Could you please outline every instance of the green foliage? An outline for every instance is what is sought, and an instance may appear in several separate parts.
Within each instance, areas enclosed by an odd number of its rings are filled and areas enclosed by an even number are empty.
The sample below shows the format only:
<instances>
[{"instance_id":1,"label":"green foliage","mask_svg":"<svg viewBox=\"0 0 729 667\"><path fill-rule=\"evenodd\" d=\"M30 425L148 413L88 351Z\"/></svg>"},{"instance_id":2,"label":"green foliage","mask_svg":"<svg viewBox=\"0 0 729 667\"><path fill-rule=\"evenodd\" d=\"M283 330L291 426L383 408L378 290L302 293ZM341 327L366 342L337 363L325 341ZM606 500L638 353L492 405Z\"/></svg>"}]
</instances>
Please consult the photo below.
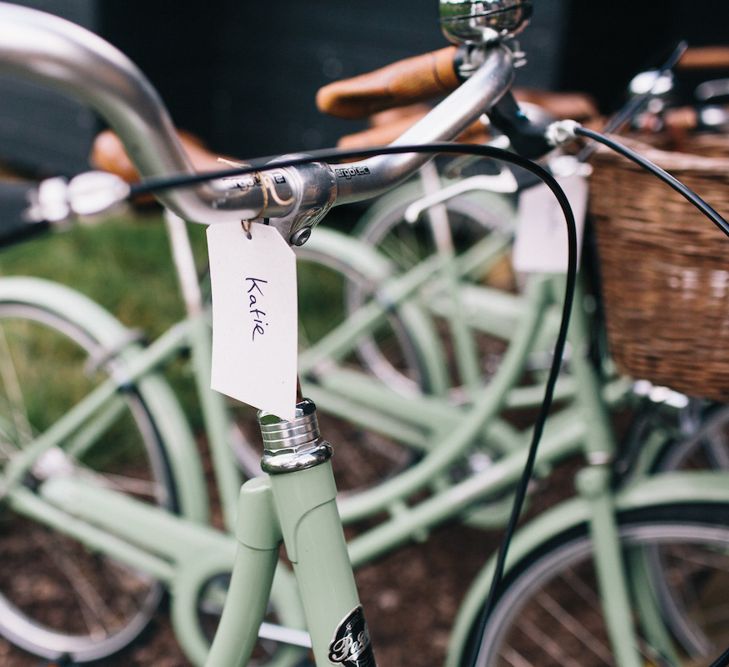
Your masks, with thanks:
<instances>
[{"instance_id":1,"label":"green foliage","mask_svg":"<svg viewBox=\"0 0 729 667\"><path fill-rule=\"evenodd\" d=\"M129 327L141 331L149 341L153 340L186 315L179 291L165 226L160 215L114 218L95 225L76 225L67 230L31 240L3 250L0 254L0 275L30 275L60 282L84 294L104 307ZM339 277L329 270L309 263L299 266L299 288L302 344L317 340L343 317L343 286ZM75 361L59 349L52 353L47 349L28 358L51 360L42 365L53 364L53 368L39 369L36 404L41 412L56 418L73 404L73 395L84 396L84 389L77 392L59 391L50 384L43 388L43 379L52 371L54 382L69 386ZM196 431L203 427L189 365L185 358L173 362L165 371ZM198 266L203 270L206 264L205 228L201 225L188 225ZM41 336L33 345L52 346L57 342ZM49 394L55 394L64 398L51 401ZM37 369L25 369L34 374Z\"/></svg>"},{"instance_id":2,"label":"green foliage","mask_svg":"<svg viewBox=\"0 0 729 667\"><path fill-rule=\"evenodd\" d=\"M86 295L103 306L130 328L139 330L151 341L184 316L164 223L159 215L146 215L137 217L119 217L94 225L76 225L68 230L31 240L6 249L0 255L0 275L30 275L60 282ZM194 427L202 427L188 366L185 360L176 360L166 371ZM205 251L204 226L191 224L190 231L196 256L203 267ZM72 360L57 356L58 365L68 369L64 376L62 369L53 369L58 382L68 382L71 375ZM55 406L46 404L45 409L56 414L62 407L56 402ZM39 389L39 397L46 392Z\"/></svg>"},{"instance_id":3,"label":"green foliage","mask_svg":"<svg viewBox=\"0 0 729 667\"><path fill-rule=\"evenodd\" d=\"M61 282L85 294L106 308L128 326L141 329L151 337L156 337L184 314L174 272L165 227L159 215L149 216L117 218L92 226L76 225L71 230L49 235L8 248L0 254L0 273L7 275L32 275ZM202 258L205 252L204 227L195 225L190 228L197 256Z\"/></svg>"}]
</instances>

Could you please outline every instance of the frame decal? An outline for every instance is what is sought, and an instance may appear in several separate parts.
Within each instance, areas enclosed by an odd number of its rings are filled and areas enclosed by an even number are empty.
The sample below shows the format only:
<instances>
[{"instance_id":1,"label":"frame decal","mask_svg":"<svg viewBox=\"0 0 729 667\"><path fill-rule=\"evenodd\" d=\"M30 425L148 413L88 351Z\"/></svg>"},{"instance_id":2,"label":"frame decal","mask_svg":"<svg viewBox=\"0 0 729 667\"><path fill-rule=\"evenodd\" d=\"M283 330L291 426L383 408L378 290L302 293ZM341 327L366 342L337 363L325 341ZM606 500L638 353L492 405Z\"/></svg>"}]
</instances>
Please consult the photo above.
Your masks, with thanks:
<instances>
[{"instance_id":1,"label":"frame decal","mask_svg":"<svg viewBox=\"0 0 729 667\"><path fill-rule=\"evenodd\" d=\"M353 610L339 625L329 646L328 658L332 663L342 665L346 667L376 667L375 661L367 625L361 604Z\"/></svg>"}]
</instances>

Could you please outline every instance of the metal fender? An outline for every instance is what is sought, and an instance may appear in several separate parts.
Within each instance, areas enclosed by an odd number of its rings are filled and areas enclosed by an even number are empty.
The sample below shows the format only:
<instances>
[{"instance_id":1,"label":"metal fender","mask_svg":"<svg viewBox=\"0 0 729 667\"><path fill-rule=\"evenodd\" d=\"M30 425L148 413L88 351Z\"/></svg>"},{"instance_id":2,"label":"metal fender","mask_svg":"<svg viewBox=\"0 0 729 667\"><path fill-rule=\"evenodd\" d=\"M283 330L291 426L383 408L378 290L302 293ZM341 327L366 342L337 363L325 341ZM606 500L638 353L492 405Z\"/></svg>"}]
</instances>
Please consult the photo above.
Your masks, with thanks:
<instances>
[{"instance_id":1,"label":"metal fender","mask_svg":"<svg viewBox=\"0 0 729 667\"><path fill-rule=\"evenodd\" d=\"M208 505L201 465L191 430L177 399L165 379L159 373L149 373L136 381L135 386L153 417L163 443L175 484L181 515L195 521L206 522L208 517ZM0 302L34 305L53 313L77 325L110 349L121 349L119 360L130 361L139 353L140 345L136 343L130 344L130 330L122 324L111 314L99 305L79 292L58 283L31 277L1 277L0 282Z\"/></svg>"},{"instance_id":2,"label":"metal fender","mask_svg":"<svg viewBox=\"0 0 729 667\"><path fill-rule=\"evenodd\" d=\"M615 497L615 505L618 511L636 510L658 505L684 503L729 503L729 474L720 472L675 472L642 479L618 492ZM589 515L589 505L581 497L575 497L560 504L531 521L515 534L509 550L506 567L506 572L542 544L588 521ZM471 629L487 597L496 560L492 557L473 582L459 610L451 635L445 667L459 667L462 654Z\"/></svg>"}]
</instances>

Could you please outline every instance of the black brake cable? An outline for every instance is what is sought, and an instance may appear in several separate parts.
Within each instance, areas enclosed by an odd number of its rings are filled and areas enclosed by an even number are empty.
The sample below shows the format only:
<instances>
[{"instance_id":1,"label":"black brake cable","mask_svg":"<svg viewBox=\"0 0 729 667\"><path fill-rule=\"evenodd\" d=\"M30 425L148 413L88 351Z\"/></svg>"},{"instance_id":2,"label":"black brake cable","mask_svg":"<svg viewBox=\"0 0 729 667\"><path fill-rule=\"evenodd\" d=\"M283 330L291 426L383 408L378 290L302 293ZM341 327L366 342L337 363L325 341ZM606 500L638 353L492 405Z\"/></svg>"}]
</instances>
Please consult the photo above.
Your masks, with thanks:
<instances>
[{"instance_id":1,"label":"black brake cable","mask_svg":"<svg viewBox=\"0 0 729 667\"><path fill-rule=\"evenodd\" d=\"M543 401L536 419L530 445L521 477L515 489L513 507L498 550L494 574L486 604L483 609L480 621L484 626L496 599L496 595L502 579L509 547L517 526L534 468L539 444L547 417L551 409L555 387L561 370L575 290L577 271L577 239L574 215L566 195L554 177L541 166L516 154L489 146L448 143L439 143L408 146L392 146L361 150L323 150L312 152L309 156L282 159L264 158L250 160L248 166L204 174L152 179L132 187L130 197L181 187L189 186L210 180L249 174L263 170L306 164L316 160L327 161L373 156L385 154L420 153L461 153L502 160L523 168L538 176L553 193L563 213L567 227L568 261L561 321L554 347L554 353L545 388ZM473 658L474 663L477 658L477 653Z\"/></svg>"},{"instance_id":2,"label":"black brake cable","mask_svg":"<svg viewBox=\"0 0 729 667\"><path fill-rule=\"evenodd\" d=\"M729 224L718 212L699 196L688 188L672 175L660 167L631 149L613 139L593 130L579 126L573 130L576 135L591 139L606 146L650 172L668 185L691 203L705 215L725 234L729 237Z\"/></svg>"},{"instance_id":3,"label":"black brake cable","mask_svg":"<svg viewBox=\"0 0 729 667\"><path fill-rule=\"evenodd\" d=\"M709 667L727 667L729 664L729 649L728 649L719 656L715 661L711 663Z\"/></svg>"}]
</instances>

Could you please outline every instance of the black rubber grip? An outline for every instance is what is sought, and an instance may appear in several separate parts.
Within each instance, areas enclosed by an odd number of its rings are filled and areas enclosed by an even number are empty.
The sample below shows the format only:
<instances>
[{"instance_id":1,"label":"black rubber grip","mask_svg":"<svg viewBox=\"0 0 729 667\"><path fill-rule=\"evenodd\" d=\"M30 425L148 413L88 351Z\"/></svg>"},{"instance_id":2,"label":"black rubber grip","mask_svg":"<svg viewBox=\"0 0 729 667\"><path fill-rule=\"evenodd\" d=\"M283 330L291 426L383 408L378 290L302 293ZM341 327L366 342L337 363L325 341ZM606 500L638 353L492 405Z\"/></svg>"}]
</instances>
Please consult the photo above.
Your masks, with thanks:
<instances>
[{"instance_id":1,"label":"black rubber grip","mask_svg":"<svg viewBox=\"0 0 729 667\"><path fill-rule=\"evenodd\" d=\"M553 149L545 137L546 127L531 122L522 111L511 92L507 92L495 106L487 113L493 125L508 137L514 150L522 156L531 159L536 159L545 155Z\"/></svg>"},{"instance_id":2,"label":"black rubber grip","mask_svg":"<svg viewBox=\"0 0 729 667\"><path fill-rule=\"evenodd\" d=\"M48 229L49 223L45 221L27 221L26 216L30 203L29 195L38 187L34 182L12 181L0 181L0 247L6 246L42 232Z\"/></svg>"}]
</instances>

